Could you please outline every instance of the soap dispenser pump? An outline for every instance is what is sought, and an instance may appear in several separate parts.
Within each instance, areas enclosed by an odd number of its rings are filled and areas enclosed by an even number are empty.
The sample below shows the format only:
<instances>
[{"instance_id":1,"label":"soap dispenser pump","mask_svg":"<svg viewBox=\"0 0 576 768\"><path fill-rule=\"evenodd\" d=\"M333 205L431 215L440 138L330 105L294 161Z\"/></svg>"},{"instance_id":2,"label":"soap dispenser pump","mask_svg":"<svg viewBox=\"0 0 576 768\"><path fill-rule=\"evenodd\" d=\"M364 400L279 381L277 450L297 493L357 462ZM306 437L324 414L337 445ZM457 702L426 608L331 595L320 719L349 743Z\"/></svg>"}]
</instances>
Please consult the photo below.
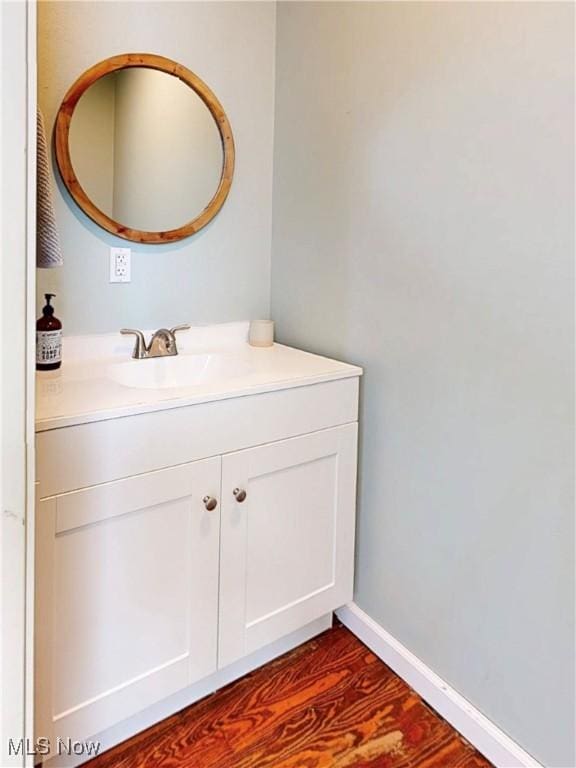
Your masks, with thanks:
<instances>
[{"instance_id":1,"label":"soap dispenser pump","mask_svg":"<svg viewBox=\"0 0 576 768\"><path fill-rule=\"evenodd\" d=\"M54 309L51 303L51 299L55 297L55 294L47 293L45 295L46 304L42 311L42 317L37 320L36 327L36 369L40 371L56 370L61 367L62 335L62 324L60 320L54 316Z\"/></svg>"}]
</instances>

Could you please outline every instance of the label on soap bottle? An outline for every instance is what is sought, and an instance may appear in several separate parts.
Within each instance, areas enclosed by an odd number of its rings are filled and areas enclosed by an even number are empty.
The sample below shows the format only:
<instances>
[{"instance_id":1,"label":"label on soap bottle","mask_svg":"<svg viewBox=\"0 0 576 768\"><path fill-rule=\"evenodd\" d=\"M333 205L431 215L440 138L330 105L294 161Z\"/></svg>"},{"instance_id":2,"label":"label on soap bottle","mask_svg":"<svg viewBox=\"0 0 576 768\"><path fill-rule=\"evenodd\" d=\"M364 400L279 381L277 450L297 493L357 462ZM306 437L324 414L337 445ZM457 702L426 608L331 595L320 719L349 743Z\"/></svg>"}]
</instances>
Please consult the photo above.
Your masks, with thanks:
<instances>
[{"instance_id":1,"label":"label on soap bottle","mask_svg":"<svg viewBox=\"0 0 576 768\"><path fill-rule=\"evenodd\" d=\"M61 362L62 340L62 330L54 330L52 331L37 331L36 336L36 364L49 364Z\"/></svg>"}]
</instances>

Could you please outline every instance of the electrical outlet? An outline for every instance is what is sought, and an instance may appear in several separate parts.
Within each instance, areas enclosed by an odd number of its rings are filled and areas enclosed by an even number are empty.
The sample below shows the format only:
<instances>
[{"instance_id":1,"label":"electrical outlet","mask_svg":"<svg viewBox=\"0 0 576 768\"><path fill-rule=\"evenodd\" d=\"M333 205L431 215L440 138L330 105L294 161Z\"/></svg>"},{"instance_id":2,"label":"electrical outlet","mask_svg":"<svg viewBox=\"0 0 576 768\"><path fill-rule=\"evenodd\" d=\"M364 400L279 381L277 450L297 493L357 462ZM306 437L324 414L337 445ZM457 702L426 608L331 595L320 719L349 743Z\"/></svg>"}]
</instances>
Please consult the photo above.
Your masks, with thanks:
<instances>
[{"instance_id":1,"label":"electrical outlet","mask_svg":"<svg viewBox=\"0 0 576 768\"><path fill-rule=\"evenodd\" d=\"M109 281L112 283L127 283L131 281L131 248L126 248L112 247L110 250L110 276Z\"/></svg>"}]
</instances>

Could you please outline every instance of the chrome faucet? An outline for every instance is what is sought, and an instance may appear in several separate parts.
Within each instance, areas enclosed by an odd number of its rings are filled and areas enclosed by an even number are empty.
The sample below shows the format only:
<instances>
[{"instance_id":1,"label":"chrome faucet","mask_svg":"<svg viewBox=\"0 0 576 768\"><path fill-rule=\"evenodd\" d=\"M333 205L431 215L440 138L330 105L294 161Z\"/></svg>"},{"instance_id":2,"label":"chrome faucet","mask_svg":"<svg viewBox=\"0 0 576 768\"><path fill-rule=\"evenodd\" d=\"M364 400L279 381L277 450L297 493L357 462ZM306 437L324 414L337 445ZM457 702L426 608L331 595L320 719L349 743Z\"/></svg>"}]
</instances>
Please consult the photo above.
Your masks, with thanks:
<instances>
[{"instance_id":1,"label":"chrome faucet","mask_svg":"<svg viewBox=\"0 0 576 768\"><path fill-rule=\"evenodd\" d=\"M191 325L185 324L175 326L170 330L163 328L156 330L147 346L142 331L133 329L121 329L120 333L124 335L134 335L136 338L134 349L132 355L133 359L144 359L168 356L173 356L178 354L175 336L176 332L189 329Z\"/></svg>"}]
</instances>

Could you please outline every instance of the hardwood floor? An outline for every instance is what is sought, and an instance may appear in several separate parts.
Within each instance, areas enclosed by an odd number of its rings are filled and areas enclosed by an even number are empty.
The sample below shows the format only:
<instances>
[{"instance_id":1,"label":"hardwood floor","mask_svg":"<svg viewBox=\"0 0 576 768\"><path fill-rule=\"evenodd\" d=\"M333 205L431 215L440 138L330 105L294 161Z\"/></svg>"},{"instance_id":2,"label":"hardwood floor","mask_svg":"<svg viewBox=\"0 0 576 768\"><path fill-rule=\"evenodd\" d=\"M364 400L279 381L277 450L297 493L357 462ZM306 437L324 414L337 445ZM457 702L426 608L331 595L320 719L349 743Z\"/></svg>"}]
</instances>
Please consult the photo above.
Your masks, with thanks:
<instances>
[{"instance_id":1,"label":"hardwood floor","mask_svg":"<svg viewBox=\"0 0 576 768\"><path fill-rule=\"evenodd\" d=\"M489 768L490 764L480 755L449 725L425 705L415 693L344 627L338 626L282 657L87 763L88 768Z\"/></svg>"}]
</instances>

